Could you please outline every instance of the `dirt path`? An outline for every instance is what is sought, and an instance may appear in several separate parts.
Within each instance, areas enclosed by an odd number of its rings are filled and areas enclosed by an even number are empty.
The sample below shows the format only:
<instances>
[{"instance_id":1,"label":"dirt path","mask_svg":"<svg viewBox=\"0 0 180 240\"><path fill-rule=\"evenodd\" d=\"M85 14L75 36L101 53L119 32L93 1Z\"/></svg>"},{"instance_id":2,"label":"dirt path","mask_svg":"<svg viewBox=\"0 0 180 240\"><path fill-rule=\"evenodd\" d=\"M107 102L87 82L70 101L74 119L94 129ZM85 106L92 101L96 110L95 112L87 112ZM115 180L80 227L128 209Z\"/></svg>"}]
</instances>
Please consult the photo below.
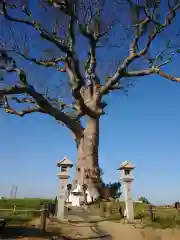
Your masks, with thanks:
<instances>
[{"instance_id":1,"label":"dirt path","mask_svg":"<svg viewBox=\"0 0 180 240\"><path fill-rule=\"evenodd\" d=\"M180 231L178 230L176 230L172 231L172 229L160 230L149 229L145 228L145 229L136 228L132 225L128 224L124 224L113 222L107 221L105 222L101 222L100 221L99 226L102 230L106 230L107 233L111 235L113 240L125 239L126 240L179 240L180 238Z\"/></svg>"}]
</instances>

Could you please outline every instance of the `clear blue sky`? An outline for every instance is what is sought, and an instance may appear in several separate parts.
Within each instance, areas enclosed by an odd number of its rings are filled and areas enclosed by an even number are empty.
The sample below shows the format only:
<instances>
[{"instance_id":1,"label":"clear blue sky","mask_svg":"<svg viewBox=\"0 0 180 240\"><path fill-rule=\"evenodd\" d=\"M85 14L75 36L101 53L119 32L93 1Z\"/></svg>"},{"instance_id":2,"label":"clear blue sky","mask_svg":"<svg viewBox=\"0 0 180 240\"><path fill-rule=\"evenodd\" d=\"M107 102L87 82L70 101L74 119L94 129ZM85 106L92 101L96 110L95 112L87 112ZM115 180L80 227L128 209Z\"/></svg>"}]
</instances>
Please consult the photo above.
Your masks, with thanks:
<instances>
[{"instance_id":1,"label":"clear blue sky","mask_svg":"<svg viewBox=\"0 0 180 240\"><path fill-rule=\"evenodd\" d=\"M131 89L127 97L121 93L116 93L108 99L109 105L107 108L107 114L101 118L99 159L100 165L104 171L104 179L106 182L119 180L119 172L116 170L122 161L129 159L137 166L134 171L133 194L134 198L141 196L145 196L151 201L155 203L169 203L176 200L180 200L180 194L178 187L180 180L180 129L179 125L180 121L180 85L158 77L154 76L139 79L135 88ZM62 159L65 155L76 164L77 155L75 145L71 136L68 130L55 122L52 118L44 115L34 114L21 118L6 114L0 109L0 131L1 135L0 154L0 196L9 195L10 187L14 184L18 185L18 196L32 196L55 197L58 193L58 185L56 161ZM176 75L180 75L179 64L175 64L165 69ZM58 75L53 75L54 79ZM70 174L73 175L73 169Z\"/></svg>"},{"instance_id":2,"label":"clear blue sky","mask_svg":"<svg viewBox=\"0 0 180 240\"><path fill-rule=\"evenodd\" d=\"M136 87L130 91L129 97L122 96L116 97L110 101L107 115L101 118L100 151L99 157L101 166L105 173L104 177L106 181L115 181L119 179L119 172L116 170L122 161L129 159L138 167L134 172L135 180L133 184L134 197L143 195L156 202L166 202L180 199L180 194L178 190L178 184L180 180L180 176L179 172L180 166L180 129L179 125L180 121L180 85L171 83L165 80L161 80L156 77L153 79L142 79ZM0 130L1 134L0 155L0 195L8 195L10 187L14 184L19 185L18 196L50 196L54 197L57 193L58 186L56 161L62 159L65 154L75 163L77 155L75 145L67 129L57 124L54 120L47 116L34 114L23 118L7 115L1 109L0 114Z\"/></svg>"}]
</instances>

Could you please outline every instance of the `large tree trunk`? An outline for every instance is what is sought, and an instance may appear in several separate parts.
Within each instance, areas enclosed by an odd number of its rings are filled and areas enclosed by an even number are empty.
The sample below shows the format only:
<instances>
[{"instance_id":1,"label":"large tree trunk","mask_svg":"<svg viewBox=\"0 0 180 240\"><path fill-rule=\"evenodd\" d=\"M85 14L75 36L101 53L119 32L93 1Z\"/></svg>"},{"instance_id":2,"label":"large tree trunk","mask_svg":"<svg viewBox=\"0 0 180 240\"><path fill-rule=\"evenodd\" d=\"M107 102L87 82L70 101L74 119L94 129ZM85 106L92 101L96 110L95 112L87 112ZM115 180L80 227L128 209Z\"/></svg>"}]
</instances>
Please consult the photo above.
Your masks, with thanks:
<instances>
[{"instance_id":1,"label":"large tree trunk","mask_svg":"<svg viewBox=\"0 0 180 240\"><path fill-rule=\"evenodd\" d=\"M90 195L94 199L96 199L99 195L100 172L99 169L98 157L99 137L99 119L96 119L88 117L85 129L84 128L83 136L79 140L77 144L78 155L78 159L76 167L76 171L74 183L82 185L85 184L87 185L87 189Z\"/></svg>"}]
</instances>

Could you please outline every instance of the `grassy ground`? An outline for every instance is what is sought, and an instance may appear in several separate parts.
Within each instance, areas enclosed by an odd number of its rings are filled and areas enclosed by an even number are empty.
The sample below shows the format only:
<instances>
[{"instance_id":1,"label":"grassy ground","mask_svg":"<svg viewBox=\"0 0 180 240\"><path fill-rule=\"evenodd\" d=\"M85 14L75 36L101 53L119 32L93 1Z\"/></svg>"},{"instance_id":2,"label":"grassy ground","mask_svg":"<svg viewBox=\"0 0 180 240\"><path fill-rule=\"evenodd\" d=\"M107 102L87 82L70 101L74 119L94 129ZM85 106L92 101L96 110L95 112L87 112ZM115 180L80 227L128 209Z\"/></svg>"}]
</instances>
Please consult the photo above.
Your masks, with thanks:
<instances>
[{"instance_id":1,"label":"grassy ground","mask_svg":"<svg viewBox=\"0 0 180 240\"><path fill-rule=\"evenodd\" d=\"M180 211L175 209L176 208L166 208L153 206L153 219L150 219L149 212L149 204L135 203L134 206L135 215L135 219L142 223L143 225L148 226L155 228L171 228L175 227L180 226ZM89 210L93 215L100 216L104 217L105 220L118 221L122 218L123 218L123 215L120 217L119 209L121 205L122 211L122 215L124 211L124 204L121 202L106 202L100 205L102 206L99 209L98 205L93 205L89 206Z\"/></svg>"},{"instance_id":2,"label":"grassy ground","mask_svg":"<svg viewBox=\"0 0 180 240\"><path fill-rule=\"evenodd\" d=\"M4 217L11 220L10 222L14 224L19 223L28 222L35 218L40 216L40 212L39 212L35 210L40 210L42 206L40 205L43 204L47 203L51 200L47 199L33 198L24 198L20 199L16 198L17 199L0 199L0 217ZM26 211L20 211L18 210L28 210ZM12 210L15 208L15 211ZM6 210L1 210L4 209Z\"/></svg>"},{"instance_id":3,"label":"grassy ground","mask_svg":"<svg viewBox=\"0 0 180 240\"><path fill-rule=\"evenodd\" d=\"M11 223L12 222L27 222L31 220L40 216L40 212L36 211L41 209L41 205L47 203L52 200L49 199L31 198L24 198L20 199L0 199L0 209L13 209L16 205L16 212L4 210L6 211L0 210L0 217L8 217L12 219ZM180 226L180 212L173 208L166 208L153 206L153 210L154 214L153 221L151 221L149 217L148 204L135 203L134 205L135 215L135 219L139 219L143 224L157 228L165 228L169 227ZM105 219L103 220L119 221L120 219L119 208L122 207L122 214L124 211L124 202L117 202L106 202L102 204L100 209L98 205L90 205L89 210L92 215L101 216ZM17 210L28 210L30 211L19 212Z\"/></svg>"},{"instance_id":4,"label":"grassy ground","mask_svg":"<svg viewBox=\"0 0 180 240\"><path fill-rule=\"evenodd\" d=\"M93 216L102 216L105 221L98 221L94 224L104 231L112 235L112 239L117 240L121 239L136 240L178 240L180 235L180 231L177 227L180 222L180 212L173 208L153 207L154 215L153 221L151 221L148 215L148 204L134 204L135 218L139 220L142 223L133 225L120 223L119 207L125 208L123 202L107 202L103 204L102 203L100 209L97 204L89 206L89 210ZM4 208L8 209L12 209L16 205L16 210L30 210L32 211L22 213L11 214L6 212L6 216L12 217L12 221L8 225L6 232L12 236L26 236L31 237L35 239L40 235L38 228L34 228L31 223L30 225L32 219L40 219L33 210L37 210L41 208L41 203L46 203L51 200L37 199L28 198L24 199L8 199L0 200L0 209ZM166 228L168 229L162 230L162 229ZM49 239L49 236L46 237ZM1 210L0 214L2 214ZM54 229L53 232L54 235Z\"/></svg>"}]
</instances>

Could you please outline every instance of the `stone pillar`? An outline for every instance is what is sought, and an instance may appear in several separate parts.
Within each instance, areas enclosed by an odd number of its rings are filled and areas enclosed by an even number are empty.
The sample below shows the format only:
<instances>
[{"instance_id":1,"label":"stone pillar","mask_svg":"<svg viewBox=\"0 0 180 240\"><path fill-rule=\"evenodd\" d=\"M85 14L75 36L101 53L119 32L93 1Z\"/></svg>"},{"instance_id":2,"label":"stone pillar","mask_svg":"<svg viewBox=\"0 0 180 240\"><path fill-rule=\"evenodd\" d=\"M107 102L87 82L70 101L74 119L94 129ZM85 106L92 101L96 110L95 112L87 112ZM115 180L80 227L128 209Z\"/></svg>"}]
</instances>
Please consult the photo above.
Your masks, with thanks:
<instances>
[{"instance_id":1,"label":"stone pillar","mask_svg":"<svg viewBox=\"0 0 180 240\"><path fill-rule=\"evenodd\" d=\"M124 192L125 201L126 217L128 221L133 222L134 220L134 212L133 201L132 197L131 184L133 180L132 171L135 167L128 161L126 161L121 164L119 169L121 173L121 181L123 182Z\"/></svg>"},{"instance_id":2,"label":"stone pillar","mask_svg":"<svg viewBox=\"0 0 180 240\"><path fill-rule=\"evenodd\" d=\"M126 182L122 183L124 184L124 192L125 202L126 216L128 221L133 221L134 219L134 212L133 203L131 189L131 182Z\"/></svg>"},{"instance_id":3,"label":"stone pillar","mask_svg":"<svg viewBox=\"0 0 180 240\"><path fill-rule=\"evenodd\" d=\"M62 179L60 174L57 174L58 178L59 176L60 187L60 191L57 201L58 199L57 204L57 219L63 221L64 219L65 202L66 199L65 198L66 189L68 177L68 176L67 174L67 179Z\"/></svg>"}]
</instances>

